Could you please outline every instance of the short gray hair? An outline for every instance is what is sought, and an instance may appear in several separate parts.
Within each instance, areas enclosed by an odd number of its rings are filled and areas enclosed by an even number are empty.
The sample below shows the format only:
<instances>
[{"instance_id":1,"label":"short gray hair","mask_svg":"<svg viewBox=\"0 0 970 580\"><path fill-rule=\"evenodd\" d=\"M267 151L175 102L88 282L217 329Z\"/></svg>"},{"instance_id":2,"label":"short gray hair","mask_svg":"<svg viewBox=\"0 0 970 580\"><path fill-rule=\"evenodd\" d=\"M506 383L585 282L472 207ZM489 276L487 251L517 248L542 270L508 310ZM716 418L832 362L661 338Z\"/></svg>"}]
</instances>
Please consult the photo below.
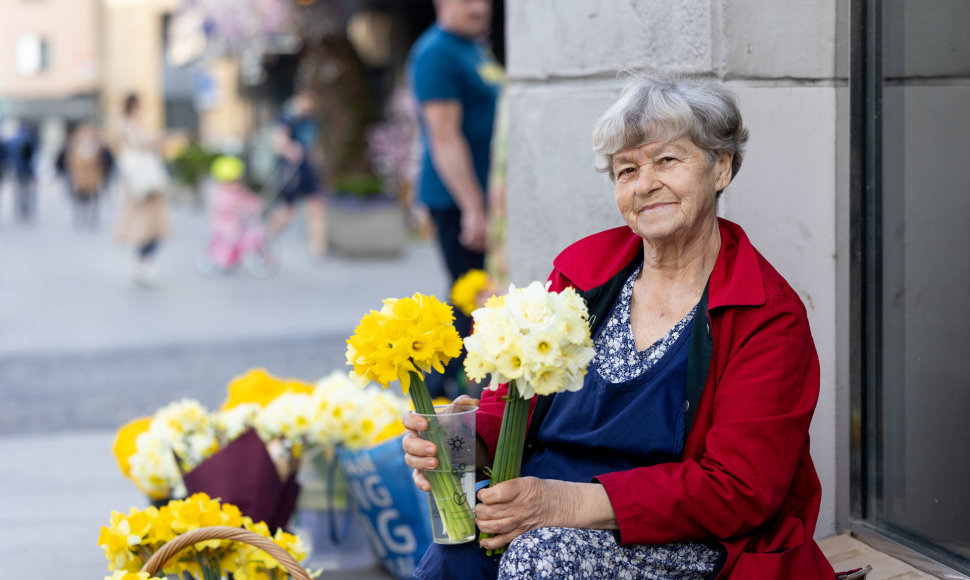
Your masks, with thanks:
<instances>
[{"instance_id":1,"label":"short gray hair","mask_svg":"<svg viewBox=\"0 0 970 580\"><path fill-rule=\"evenodd\" d=\"M743 125L736 95L716 78L688 74L653 71L632 71L625 74L631 78L618 99L596 122L593 133L593 148L596 154L596 171L609 173L610 179L615 181L612 156L621 151L655 141L668 142L687 135L705 153L712 164L721 152L733 153L732 180L740 169L749 132Z\"/></svg>"}]
</instances>

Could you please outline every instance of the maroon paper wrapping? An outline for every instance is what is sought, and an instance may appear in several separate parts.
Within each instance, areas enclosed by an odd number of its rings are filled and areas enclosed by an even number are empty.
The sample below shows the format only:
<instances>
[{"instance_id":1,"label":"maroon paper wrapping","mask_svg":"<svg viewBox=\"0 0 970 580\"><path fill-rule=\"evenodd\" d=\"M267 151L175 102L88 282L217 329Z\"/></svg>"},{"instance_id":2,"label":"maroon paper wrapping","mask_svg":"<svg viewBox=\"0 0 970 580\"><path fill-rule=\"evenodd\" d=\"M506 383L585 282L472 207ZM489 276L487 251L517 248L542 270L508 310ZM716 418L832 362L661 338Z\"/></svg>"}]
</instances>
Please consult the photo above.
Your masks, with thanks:
<instances>
[{"instance_id":1,"label":"maroon paper wrapping","mask_svg":"<svg viewBox=\"0 0 970 580\"><path fill-rule=\"evenodd\" d=\"M236 505L242 513L256 522L266 522L271 531L284 527L288 522L293 512L299 492L295 470L286 480L282 482L264 443L254 429L250 429L201 463L191 471L182 475L188 494L203 492L214 498L219 498L222 502Z\"/></svg>"}]
</instances>

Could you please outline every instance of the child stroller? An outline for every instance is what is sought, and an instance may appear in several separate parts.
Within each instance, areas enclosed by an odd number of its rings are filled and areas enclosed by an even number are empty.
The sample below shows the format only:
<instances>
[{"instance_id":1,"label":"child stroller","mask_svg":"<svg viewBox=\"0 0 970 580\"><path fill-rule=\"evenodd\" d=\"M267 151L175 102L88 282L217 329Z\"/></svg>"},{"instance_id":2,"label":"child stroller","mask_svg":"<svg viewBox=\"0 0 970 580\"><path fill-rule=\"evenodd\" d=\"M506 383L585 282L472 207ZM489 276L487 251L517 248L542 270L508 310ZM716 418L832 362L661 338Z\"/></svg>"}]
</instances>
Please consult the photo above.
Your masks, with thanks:
<instances>
[{"instance_id":1,"label":"child stroller","mask_svg":"<svg viewBox=\"0 0 970 580\"><path fill-rule=\"evenodd\" d=\"M221 156L213 162L211 173L217 185L210 206L210 239L207 251L199 263L199 271L207 275L220 275L241 267L251 275L258 278L268 278L276 273L280 266L278 258L269 241L263 221L262 201L242 183L245 166L237 157Z\"/></svg>"}]
</instances>

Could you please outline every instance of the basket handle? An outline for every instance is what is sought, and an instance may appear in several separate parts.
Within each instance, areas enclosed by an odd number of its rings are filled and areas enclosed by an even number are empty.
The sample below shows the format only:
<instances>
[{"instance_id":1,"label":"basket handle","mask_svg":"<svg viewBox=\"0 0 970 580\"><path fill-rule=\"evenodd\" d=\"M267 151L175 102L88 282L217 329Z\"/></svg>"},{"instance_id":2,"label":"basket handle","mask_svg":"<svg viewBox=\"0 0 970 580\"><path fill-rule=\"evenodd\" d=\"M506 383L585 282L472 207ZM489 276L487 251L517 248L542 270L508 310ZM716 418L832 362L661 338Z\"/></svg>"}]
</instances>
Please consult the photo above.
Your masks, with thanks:
<instances>
[{"instance_id":1,"label":"basket handle","mask_svg":"<svg viewBox=\"0 0 970 580\"><path fill-rule=\"evenodd\" d=\"M311 578L293 556L271 540L254 532L244 529L225 526L211 526L195 529L178 536L161 547L143 566L141 571L146 572L152 577L173 557L187 547L201 541L215 539L233 540L245 543L262 550L278 561L295 580L311 580Z\"/></svg>"}]
</instances>

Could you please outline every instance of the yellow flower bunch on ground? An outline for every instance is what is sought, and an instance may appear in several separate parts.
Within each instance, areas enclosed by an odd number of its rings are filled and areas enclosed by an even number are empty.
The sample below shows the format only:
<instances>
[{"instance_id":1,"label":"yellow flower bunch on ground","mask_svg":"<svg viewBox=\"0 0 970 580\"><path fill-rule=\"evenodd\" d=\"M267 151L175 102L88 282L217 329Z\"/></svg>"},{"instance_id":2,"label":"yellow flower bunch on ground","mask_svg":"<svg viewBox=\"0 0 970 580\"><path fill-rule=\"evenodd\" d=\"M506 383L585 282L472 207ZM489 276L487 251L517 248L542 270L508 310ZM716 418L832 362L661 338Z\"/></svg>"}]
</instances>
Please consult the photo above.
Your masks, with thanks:
<instances>
[{"instance_id":1,"label":"yellow flower bunch on ground","mask_svg":"<svg viewBox=\"0 0 970 580\"><path fill-rule=\"evenodd\" d=\"M134 454L137 449L137 437L149 429L151 422L151 417L141 417L130 422L122 426L117 433L112 450L117 460L122 473L127 477L131 477L131 470L130 457Z\"/></svg>"},{"instance_id":2,"label":"yellow flower bunch on ground","mask_svg":"<svg viewBox=\"0 0 970 580\"><path fill-rule=\"evenodd\" d=\"M472 312L480 306L479 302L481 294L487 291L490 282L487 273L483 270L473 268L457 279L452 287L450 299L452 304L467 316L470 316Z\"/></svg>"},{"instance_id":3,"label":"yellow flower bunch on ground","mask_svg":"<svg viewBox=\"0 0 970 580\"><path fill-rule=\"evenodd\" d=\"M262 368L255 368L233 379L227 387L227 398L221 409L231 409L241 404L252 403L264 407L283 393L303 393L307 394L313 391L313 385L296 379L285 379L273 376Z\"/></svg>"},{"instance_id":4,"label":"yellow flower bunch on ground","mask_svg":"<svg viewBox=\"0 0 970 580\"><path fill-rule=\"evenodd\" d=\"M385 388L394 380L400 381L403 393L408 394L410 386L410 373L442 372L446 363L461 353L461 339L452 323L454 319L451 308L434 297L416 293L412 297L397 299L385 299L382 309L365 315L348 341L347 360L358 376L380 384Z\"/></svg>"},{"instance_id":5,"label":"yellow flower bunch on ground","mask_svg":"<svg viewBox=\"0 0 970 580\"><path fill-rule=\"evenodd\" d=\"M300 561L306 557L306 551L299 538L279 530L273 536L264 522L257 523L242 515L237 507L231 504L223 504L200 492L184 500L174 500L160 508L151 507L141 510L132 508L127 515L112 511L109 526L102 526L98 543L103 549L113 575L107 578L128 580L145 578L138 571L151 556L166 543L181 534L203 527L224 526L248 529L272 540ZM184 572L195 578L221 578L224 573L230 573L241 580L287 578L285 570L270 556L248 545L226 540L213 539L196 543L168 562L163 569L163 573L182 577Z\"/></svg>"}]
</instances>

